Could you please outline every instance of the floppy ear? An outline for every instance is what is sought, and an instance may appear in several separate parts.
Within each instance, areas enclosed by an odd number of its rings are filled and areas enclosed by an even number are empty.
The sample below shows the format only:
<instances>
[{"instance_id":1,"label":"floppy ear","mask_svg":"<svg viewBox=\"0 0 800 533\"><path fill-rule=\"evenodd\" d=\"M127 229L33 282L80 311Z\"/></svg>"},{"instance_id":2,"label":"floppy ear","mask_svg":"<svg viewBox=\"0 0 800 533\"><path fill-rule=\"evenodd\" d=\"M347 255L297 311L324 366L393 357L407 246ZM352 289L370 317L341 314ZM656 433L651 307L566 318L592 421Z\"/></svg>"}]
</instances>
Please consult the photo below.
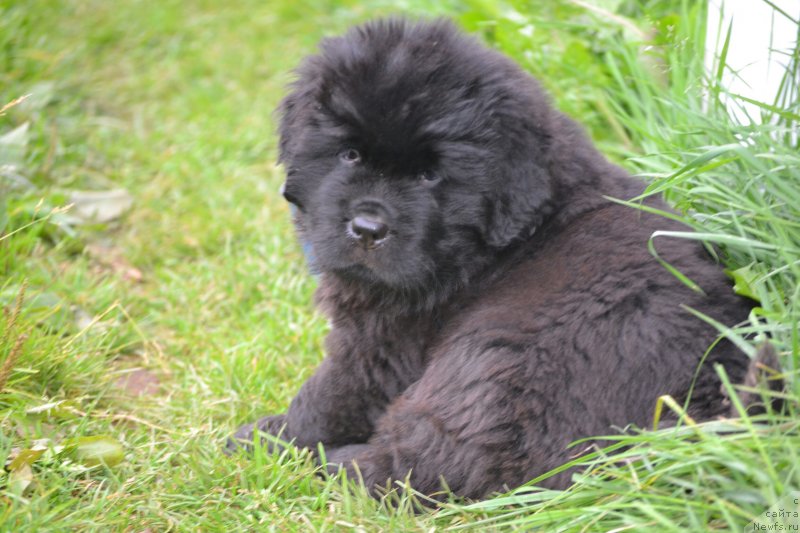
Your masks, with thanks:
<instances>
[{"instance_id":1,"label":"floppy ear","mask_svg":"<svg viewBox=\"0 0 800 533\"><path fill-rule=\"evenodd\" d=\"M529 131L521 136L508 135L511 139L509 149L502 152L503 157L494 163L496 171L493 181L496 185L496 190L489 192L488 218L486 240L490 246L501 248L518 239L524 239L533 234L543 221L552 211L551 201L553 196L551 179L547 170L546 153L547 136Z\"/></svg>"},{"instance_id":2,"label":"floppy ear","mask_svg":"<svg viewBox=\"0 0 800 533\"><path fill-rule=\"evenodd\" d=\"M279 146L278 163L281 163L289 167L294 156L298 139L298 132L301 116L300 101L301 97L298 93L299 91L295 89L281 101L276 111L279 117Z\"/></svg>"},{"instance_id":3,"label":"floppy ear","mask_svg":"<svg viewBox=\"0 0 800 533\"><path fill-rule=\"evenodd\" d=\"M312 117L321 95L325 92L324 83L324 66L321 58L315 54L305 58L295 70L296 80L290 84L290 90L277 107L276 112L279 118L279 153L278 162L284 164L288 169L297 153L299 148L308 129L307 125L313 121Z\"/></svg>"}]
</instances>

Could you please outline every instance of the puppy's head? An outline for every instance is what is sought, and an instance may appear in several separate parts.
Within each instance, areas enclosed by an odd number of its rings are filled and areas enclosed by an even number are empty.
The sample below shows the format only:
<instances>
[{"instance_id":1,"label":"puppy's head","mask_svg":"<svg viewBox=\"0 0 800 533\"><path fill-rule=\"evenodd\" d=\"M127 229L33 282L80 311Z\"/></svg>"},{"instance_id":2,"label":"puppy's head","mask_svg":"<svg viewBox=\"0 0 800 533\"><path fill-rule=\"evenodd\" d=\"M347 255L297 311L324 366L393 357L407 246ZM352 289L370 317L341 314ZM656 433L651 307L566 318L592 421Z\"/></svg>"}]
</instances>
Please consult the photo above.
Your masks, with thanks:
<instances>
[{"instance_id":1,"label":"puppy's head","mask_svg":"<svg viewBox=\"0 0 800 533\"><path fill-rule=\"evenodd\" d=\"M353 29L343 36L322 41L319 54L308 57L297 70L297 78L280 107L280 159L287 171L284 197L298 207L297 223L302 237L314 247L315 266L320 270L399 288L431 287L448 279L466 279L502 249L527 236L548 213L552 194L548 166L550 107L535 81L505 57L487 48L445 20L413 23L396 19L369 23Z\"/></svg>"}]
</instances>

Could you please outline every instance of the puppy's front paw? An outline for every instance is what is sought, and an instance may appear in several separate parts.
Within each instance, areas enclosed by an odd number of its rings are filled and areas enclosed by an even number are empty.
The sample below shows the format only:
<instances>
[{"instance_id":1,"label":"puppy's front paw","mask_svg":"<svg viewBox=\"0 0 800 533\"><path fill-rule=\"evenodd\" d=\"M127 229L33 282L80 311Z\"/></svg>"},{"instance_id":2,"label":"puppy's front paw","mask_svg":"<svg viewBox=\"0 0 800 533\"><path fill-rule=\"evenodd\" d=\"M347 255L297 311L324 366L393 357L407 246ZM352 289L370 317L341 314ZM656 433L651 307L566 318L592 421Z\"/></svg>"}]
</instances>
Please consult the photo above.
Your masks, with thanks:
<instances>
[{"instance_id":1,"label":"puppy's front paw","mask_svg":"<svg viewBox=\"0 0 800 533\"><path fill-rule=\"evenodd\" d=\"M369 450L369 444L353 444L339 447L325 448L326 463L322 465L330 475L334 475L341 469L347 470L350 479L358 479L355 474L354 463L357 456Z\"/></svg>"},{"instance_id":2,"label":"puppy's front paw","mask_svg":"<svg viewBox=\"0 0 800 533\"><path fill-rule=\"evenodd\" d=\"M252 452L255 439L257 437L262 444L271 454L275 446L280 446L275 439L268 438L267 434L281 439L285 423L285 414L264 417L252 423L240 426L234 434L227 441L223 450L226 455L231 455L239 451Z\"/></svg>"}]
</instances>

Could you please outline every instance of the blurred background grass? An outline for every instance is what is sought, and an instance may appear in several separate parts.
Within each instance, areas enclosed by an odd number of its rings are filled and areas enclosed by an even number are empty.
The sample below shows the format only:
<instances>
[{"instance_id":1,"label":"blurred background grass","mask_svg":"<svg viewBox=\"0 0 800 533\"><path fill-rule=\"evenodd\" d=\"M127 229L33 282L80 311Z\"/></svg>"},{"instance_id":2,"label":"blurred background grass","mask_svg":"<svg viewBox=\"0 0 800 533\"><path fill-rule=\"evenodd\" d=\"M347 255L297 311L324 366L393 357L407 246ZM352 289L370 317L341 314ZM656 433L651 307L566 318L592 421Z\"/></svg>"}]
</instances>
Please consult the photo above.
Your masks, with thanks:
<instances>
[{"instance_id":1,"label":"blurred background grass","mask_svg":"<svg viewBox=\"0 0 800 533\"><path fill-rule=\"evenodd\" d=\"M0 455L7 467L0 474L0 530L232 530L497 528L585 530L696 530L740 528L785 493L800 489L798 404L800 227L797 48L788 58L785 88L775 100L760 102L761 122L740 123L731 117L720 81L726 53L711 74L704 69L705 3L682 0L420 1L184 2L29 0L0 6L0 107L28 95L0 115ZM277 193L282 177L276 166L273 111L294 66L323 35L338 33L353 23L387 13L449 16L513 58L543 81L558 107L582 122L607 156L650 181L652 192L665 194L683 218L717 248L738 289L762 302L747 323L723 331L747 350L770 335L782 362L787 411L654 432L626 429L617 447L596 454L590 472L565 493L543 492L530 486L482 503L454 502L435 512L413 514L413 497L374 502L339 479L320 479L303 453L228 459L218 453L224 437L239 423L283 408L319 361L326 322L310 306L313 285L291 231L287 209Z\"/></svg>"}]
</instances>

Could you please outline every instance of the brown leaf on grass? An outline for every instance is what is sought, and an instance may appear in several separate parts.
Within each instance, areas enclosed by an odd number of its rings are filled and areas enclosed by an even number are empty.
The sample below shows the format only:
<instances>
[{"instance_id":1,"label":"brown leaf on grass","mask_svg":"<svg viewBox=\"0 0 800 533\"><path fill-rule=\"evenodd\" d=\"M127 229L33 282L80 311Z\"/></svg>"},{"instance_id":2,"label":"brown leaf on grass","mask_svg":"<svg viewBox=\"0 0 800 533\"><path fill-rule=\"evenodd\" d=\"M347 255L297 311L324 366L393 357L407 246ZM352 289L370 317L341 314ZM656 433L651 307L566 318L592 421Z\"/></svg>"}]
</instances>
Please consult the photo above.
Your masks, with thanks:
<instances>
[{"instance_id":1,"label":"brown leaf on grass","mask_svg":"<svg viewBox=\"0 0 800 533\"><path fill-rule=\"evenodd\" d=\"M115 381L116 386L132 396L138 397L148 395L154 395L158 393L160 389L160 381L156 374L146 369L137 368L127 372Z\"/></svg>"},{"instance_id":2,"label":"brown leaf on grass","mask_svg":"<svg viewBox=\"0 0 800 533\"><path fill-rule=\"evenodd\" d=\"M85 250L89 257L96 261L101 270L110 271L124 279L131 282L137 283L143 281L143 274L139 269L130 264L119 249L101 244L97 243L86 245Z\"/></svg>"}]
</instances>

